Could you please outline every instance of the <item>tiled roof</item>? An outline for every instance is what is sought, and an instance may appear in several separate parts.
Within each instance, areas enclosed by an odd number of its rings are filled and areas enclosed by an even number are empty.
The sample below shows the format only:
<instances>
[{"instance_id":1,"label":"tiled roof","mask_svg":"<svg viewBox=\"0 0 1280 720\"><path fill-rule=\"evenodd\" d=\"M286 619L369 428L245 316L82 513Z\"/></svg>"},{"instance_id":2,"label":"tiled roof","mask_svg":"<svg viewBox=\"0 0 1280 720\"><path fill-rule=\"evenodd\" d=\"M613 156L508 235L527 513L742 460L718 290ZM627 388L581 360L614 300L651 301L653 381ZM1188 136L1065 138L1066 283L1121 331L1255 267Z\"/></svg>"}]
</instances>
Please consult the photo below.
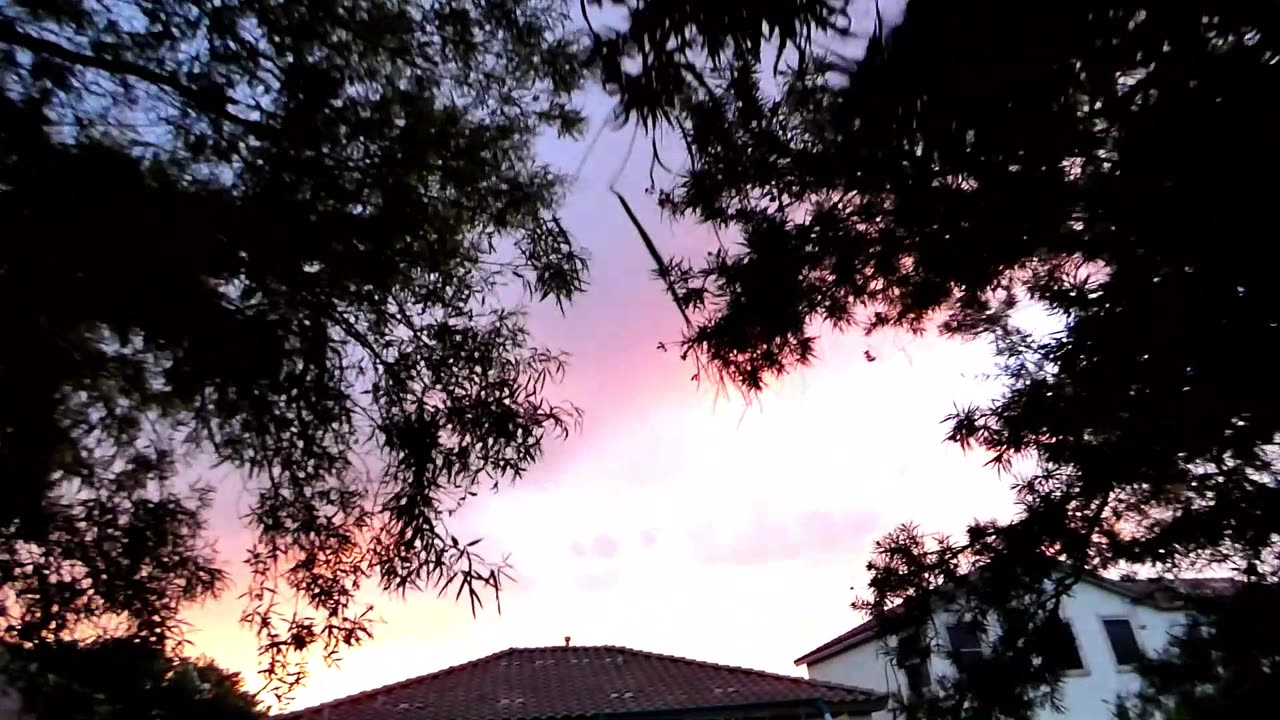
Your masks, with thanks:
<instances>
[{"instance_id":1,"label":"tiled roof","mask_svg":"<svg viewBox=\"0 0 1280 720\"><path fill-rule=\"evenodd\" d=\"M1243 587L1243 582L1232 578L1216 577L1204 578L1157 578L1137 580L1114 580L1114 584L1125 588L1139 600L1163 609L1175 609L1183 606L1188 599L1201 598L1223 598L1231 595Z\"/></svg>"},{"instance_id":2,"label":"tiled roof","mask_svg":"<svg viewBox=\"0 0 1280 720\"><path fill-rule=\"evenodd\" d=\"M820 700L838 712L868 713L883 708L887 701L882 694L859 688L609 646L568 646L543 648L511 649L454 667L281 716L293 720L530 720L538 718L594 717L761 705L806 704L816 716Z\"/></svg>"}]
</instances>

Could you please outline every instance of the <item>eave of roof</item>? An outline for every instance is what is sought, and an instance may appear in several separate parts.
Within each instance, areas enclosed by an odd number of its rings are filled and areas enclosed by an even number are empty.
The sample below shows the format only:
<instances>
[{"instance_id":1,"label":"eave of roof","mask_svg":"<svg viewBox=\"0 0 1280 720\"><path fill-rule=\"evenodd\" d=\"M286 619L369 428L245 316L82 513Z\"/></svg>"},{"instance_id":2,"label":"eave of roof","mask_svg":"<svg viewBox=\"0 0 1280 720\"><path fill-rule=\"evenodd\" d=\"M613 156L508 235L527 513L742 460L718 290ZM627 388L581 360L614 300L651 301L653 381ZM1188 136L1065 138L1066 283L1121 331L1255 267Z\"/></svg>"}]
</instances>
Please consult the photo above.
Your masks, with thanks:
<instances>
[{"instance_id":1,"label":"eave of roof","mask_svg":"<svg viewBox=\"0 0 1280 720\"><path fill-rule=\"evenodd\" d=\"M855 648L877 638L879 622L873 618L862 623L850 630L826 642L801 656L793 661L796 666L811 664L848 650Z\"/></svg>"}]
</instances>

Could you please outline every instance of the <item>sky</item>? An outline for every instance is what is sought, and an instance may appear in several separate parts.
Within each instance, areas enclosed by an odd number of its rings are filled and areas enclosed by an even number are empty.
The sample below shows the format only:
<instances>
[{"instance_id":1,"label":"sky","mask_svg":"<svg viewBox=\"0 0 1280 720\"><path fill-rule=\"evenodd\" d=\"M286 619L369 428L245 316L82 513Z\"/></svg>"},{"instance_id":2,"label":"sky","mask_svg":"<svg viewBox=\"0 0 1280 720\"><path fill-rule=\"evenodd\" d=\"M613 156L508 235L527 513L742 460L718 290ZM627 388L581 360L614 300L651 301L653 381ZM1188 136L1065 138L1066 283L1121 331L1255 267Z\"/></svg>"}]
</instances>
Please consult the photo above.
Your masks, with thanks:
<instances>
[{"instance_id":1,"label":"sky","mask_svg":"<svg viewBox=\"0 0 1280 720\"><path fill-rule=\"evenodd\" d=\"M680 317L650 272L652 262L608 187L628 153L630 132L602 134L566 201L565 224L591 255L591 288L561 316L554 308L535 308L530 319L536 341L569 351L573 357L566 381L552 391L584 409L584 426L566 441L551 443L542 462L516 484L475 499L456 521L461 536L485 538L479 547L493 558L510 552L516 581L503 591L501 614L490 603L473 618L469 606L427 593L377 600L375 639L346 652L336 668L313 662L311 678L290 707L299 708L433 671L513 646L604 643L783 673L801 674L792 659L861 621L849 605L866 580L864 567L874 539L901 522L915 522L927 530L958 531L972 518L1007 517L1013 510L1007 485L976 456L944 443L943 417L958 404L995 395L991 354L985 345L888 334L823 337L816 364L787 377L749 404L691 380L692 367L657 344L679 340ZM240 587L190 613L192 649L252 677L256 669L256 640L238 621ZM648 160L638 147L617 179L664 253L699 254L711 239L705 229L666 221L646 195ZM224 559L239 581L236 503L224 500L215 519ZM589 142L545 144L543 156L572 171ZM594 100L588 107L597 123L606 118L608 103ZM209 478L232 484L234 471L204 470Z\"/></svg>"}]
</instances>

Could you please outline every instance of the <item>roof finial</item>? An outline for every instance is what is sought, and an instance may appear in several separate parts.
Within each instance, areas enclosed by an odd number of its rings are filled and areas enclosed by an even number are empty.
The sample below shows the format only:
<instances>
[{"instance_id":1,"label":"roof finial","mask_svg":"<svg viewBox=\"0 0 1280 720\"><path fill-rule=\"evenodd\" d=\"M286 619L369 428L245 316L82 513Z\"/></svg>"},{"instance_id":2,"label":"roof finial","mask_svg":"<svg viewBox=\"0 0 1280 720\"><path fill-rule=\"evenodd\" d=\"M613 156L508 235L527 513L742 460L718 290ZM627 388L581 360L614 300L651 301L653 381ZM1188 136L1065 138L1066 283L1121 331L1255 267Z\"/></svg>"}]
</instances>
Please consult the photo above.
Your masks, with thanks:
<instances>
[{"instance_id":1,"label":"roof finial","mask_svg":"<svg viewBox=\"0 0 1280 720\"><path fill-rule=\"evenodd\" d=\"M565 636L564 638L565 646L568 647L570 646L571 637L569 636Z\"/></svg>"}]
</instances>

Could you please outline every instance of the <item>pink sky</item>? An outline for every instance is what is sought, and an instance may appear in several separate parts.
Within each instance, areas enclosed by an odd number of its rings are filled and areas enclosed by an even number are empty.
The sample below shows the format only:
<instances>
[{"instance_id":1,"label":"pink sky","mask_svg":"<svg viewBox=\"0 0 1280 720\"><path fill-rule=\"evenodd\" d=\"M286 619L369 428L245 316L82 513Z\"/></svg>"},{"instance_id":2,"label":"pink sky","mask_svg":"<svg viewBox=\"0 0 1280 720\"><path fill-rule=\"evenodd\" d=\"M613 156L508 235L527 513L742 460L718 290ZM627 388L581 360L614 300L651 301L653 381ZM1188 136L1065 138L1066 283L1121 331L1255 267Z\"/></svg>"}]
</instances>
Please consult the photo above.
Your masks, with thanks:
<instances>
[{"instance_id":1,"label":"pink sky","mask_svg":"<svg viewBox=\"0 0 1280 720\"><path fill-rule=\"evenodd\" d=\"M537 310L532 318L538 339L575 355L568 380L554 392L578 403L587 413L582 432L548 450L546 460L517 485L475 500L458 523L464 535L483 537L487 554L511 553L518 581L504 592L501 616L489 607L473 620L468 608L427 594L377 601L382 624L371 642L348 652L337 669L313 663L312 676L292 707L301 707L424 673L508 647L560 644L568 634L575 644L613 644L780 672L798 673L791 659L859 621L850 607L872 540L901 521L915 521L927 529L958 530L971 518L1009 515L1011 504L1007 486L977 458L943 444L942 417L957 403L993 394L981 376L993 369L985 346L896 336L826 338L817 365L789 377L749 407L690 382L691 367L655 345L679 338L678 316L650 275L650 261L606 185L626 152L626 134L600 141L566 206L567 226L592 252L592 288L565 316ZM192 612L194 649L250 676L256 668L255 638L235 622L240 608L235 589L222 600ZM638 146L621 183L665 252L698 252L706 231L663 223L644 194L648 160ZM583 150L580 145L548 145L548 155L571 169ZM234 502L225 502L219 525L234 527ZM228 563L239 558L238 547L222 543ZM867 348L879 359L872 364L862 358Z\"/></svg>"}]
</instances>

